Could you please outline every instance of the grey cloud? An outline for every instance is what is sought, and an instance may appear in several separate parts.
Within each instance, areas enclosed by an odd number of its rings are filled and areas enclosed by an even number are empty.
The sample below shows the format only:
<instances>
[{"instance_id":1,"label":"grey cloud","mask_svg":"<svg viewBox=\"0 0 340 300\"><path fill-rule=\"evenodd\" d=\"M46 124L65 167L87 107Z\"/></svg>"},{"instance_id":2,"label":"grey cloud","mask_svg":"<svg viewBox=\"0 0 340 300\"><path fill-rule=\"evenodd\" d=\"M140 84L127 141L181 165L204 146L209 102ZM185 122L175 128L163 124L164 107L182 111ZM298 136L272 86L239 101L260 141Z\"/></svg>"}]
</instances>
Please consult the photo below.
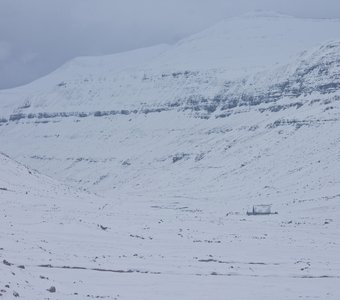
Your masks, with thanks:
<instances>
[{"instance_id":1,"label":"grey cloud","mask_svg":"<svg viewBox=\"0 0 340 300\"><path fill-rule=\"evenodd\" d=\"M0 41L0 62L3 61L8 61L6 60L10 59L11 51L11 47L10 43L9 43L5 41Z\"/></svg>"},{"instance_id":2,"label":"grey cloud","mask_svg":"<svg viewBox=\"0 0 340 300\"><path fill-rule=\"evenodd\" d=\"M340 2L335 0L189 0L26 0L0 0L0 88L7 88L26 83L52 71L66 61L74 57L82 55L99 55L113 53L161 43L173 43L185 36L203 29L215 23L224 18L255 10L270 10L303 17L332 18L340 18Z\"/></svg>"}]
</instances>

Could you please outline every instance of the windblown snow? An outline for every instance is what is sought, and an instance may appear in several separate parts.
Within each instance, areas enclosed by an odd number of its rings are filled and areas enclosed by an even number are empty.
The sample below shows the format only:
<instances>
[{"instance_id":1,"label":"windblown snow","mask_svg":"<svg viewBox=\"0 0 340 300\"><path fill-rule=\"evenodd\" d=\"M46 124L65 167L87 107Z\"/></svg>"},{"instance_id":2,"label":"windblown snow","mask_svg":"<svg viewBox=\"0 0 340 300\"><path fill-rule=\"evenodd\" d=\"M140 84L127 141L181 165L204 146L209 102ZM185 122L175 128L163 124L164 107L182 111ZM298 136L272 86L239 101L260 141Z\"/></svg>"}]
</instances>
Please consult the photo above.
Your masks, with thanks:
<instances>
[{"instance_id":1,"label":"windblown snow","mask_svg":"<svg viewBox=\"0 0 340 300\"><path fill-rule=\"evenodd\" d=\"M304 19L265 13L230 19L172 45L163 45L102 57L83 57L72 60L51 74L28 85L0 92L0 152L0 175L1 224L0 229L0 298L49 299L272 299L338 299L340 295L339 219L340 201L340 21ZM266 216L247 216L246 212L255 204L272 204L273 214Z\"/></svg>"}]
</instances>

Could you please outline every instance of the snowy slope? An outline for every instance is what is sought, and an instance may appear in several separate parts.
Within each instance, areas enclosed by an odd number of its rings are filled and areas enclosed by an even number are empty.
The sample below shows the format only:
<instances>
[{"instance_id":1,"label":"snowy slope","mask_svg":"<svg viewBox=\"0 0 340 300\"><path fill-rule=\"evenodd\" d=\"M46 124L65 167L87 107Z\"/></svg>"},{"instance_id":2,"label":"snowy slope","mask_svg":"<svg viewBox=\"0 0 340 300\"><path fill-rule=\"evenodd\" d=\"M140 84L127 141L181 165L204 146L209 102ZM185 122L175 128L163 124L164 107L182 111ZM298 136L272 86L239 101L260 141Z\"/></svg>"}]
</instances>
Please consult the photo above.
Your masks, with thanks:
<instances>
[{"instance_id":1,"label":"snowy slope","mask_svg":"<svg viewBox=\"0 0 340 300\"><path fill-rule=\"evenodd\" d=\"M8 283L12 273L20 274L20 280L13 278L7 291L12 293L13 283L20 282L18 291L23 298L81 299L101 297L111 299L212 299L269 299L296 299L301 298L338 299L340 274L339 246L340 152L340 21L300 19L272 14L256 14L228 20L171 46L163 45L105 57L77 58L44 78L17 89L0 91L0 150L51 177L46 177L0 155L0 198L2 206L1 240L5 241L0 256L14 265L0 265L0 289ZM248 208L258 203L270 203L279 214L258 218L245 215ZM55 179L84 190L97 192L101 197L57 183ZM57 294L51 294L46 290L51 284L57 287ZM15 272L22 263L26 268Z\"/></svg>"},{"instance_id":2,"label":"snowy slope","mask_svg":"<svg viewBox=\"0 0 340 300\"><path fill-rule=\"evenodd\" d=\"M0 297L6 299L16 298L33 299L50 296L47 290L53 283L46 277L42 276L40 272L36 270L37 264L52 261L54 253L45 249L51 246L50 242L54 242L61 249L68 246L63 240L88 231L89 225L79 223L77 216L81 215L86 218L84 211L95 213L101 200L96 196L73 189L33 170L11 159L6 155L0 152L0 201L1 205L0 238L1 242L0 253ZM65 254L60 250L56 257L61 257ZM58 250L55 246L53 252Z\"/></svg>"}]
</instances>

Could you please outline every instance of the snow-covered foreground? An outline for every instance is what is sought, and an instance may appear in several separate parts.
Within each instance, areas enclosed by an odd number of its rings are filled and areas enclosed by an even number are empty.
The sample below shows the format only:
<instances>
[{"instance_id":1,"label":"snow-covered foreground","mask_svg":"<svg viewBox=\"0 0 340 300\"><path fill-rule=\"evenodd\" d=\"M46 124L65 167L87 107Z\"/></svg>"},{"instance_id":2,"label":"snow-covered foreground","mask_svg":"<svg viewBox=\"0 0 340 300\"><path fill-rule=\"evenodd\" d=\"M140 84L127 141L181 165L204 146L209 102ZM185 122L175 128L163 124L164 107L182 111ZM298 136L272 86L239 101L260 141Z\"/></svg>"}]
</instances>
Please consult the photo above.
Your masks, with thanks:
<instances>
[{"instance_id":1,"label":"snow-covered foreground","mask_svg":"<svg viewBox=\"0 0 340 300\"><path fill-rule=\"evenodd\" d=\"M70 189L1 156L2 169L0 180L1 213L0 286L2 297L11 298L16 292L24 299L76 299L95 298L118 299L272 299L274 293L277 299L337 299L340 295L338 286L340 281L339 234L340 225L338 216L340 195L295 200L288 199L273 207L280 213L268 216L247 216L240 202L239 209L230 210L223 194L213 199L181 197L119 197L105 198ZM55 294L47 291L52 285L56 288Z\"/></svg>"}]
</instances>

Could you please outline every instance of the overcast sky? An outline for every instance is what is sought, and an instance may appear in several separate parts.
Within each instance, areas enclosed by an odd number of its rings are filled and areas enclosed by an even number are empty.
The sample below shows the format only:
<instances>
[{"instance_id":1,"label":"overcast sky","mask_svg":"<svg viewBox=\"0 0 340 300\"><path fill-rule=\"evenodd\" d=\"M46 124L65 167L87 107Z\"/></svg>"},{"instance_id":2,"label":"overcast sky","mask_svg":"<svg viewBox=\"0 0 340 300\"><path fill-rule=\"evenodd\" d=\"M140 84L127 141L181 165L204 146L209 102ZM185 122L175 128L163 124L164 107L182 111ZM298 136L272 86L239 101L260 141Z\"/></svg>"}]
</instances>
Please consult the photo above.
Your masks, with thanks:
<instances>
[{"instance_id":1,"label":"overcast sky","mask_svg":"<svg viewBox=\"0 0 340 300\"><path fill-rule=\"evenodd\" d=\"M225 18L256 10L269 10L302 17L327 18L340 18L340 0L0 0L0 89L12 87L29 82L50 72L71 58L82 55L95 55L108 54L161 43L173 43L185 36L203 29Z\"/></svg>"}]
</instances>

